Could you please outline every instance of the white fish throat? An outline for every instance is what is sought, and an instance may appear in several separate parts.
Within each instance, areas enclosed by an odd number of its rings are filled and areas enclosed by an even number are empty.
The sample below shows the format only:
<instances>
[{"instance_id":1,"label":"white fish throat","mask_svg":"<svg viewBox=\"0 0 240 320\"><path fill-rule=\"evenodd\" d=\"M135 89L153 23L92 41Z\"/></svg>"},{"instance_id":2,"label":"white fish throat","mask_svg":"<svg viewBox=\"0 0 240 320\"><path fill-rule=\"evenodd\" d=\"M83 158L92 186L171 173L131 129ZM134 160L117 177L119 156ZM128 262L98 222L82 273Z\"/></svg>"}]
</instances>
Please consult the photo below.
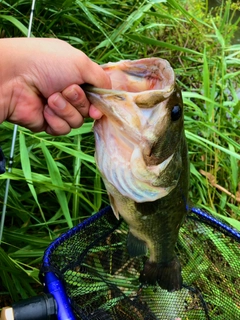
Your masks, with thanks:
<instances>
[{"instance_id":1,"label":"white fish throat","mask_svg":"<svg viewBox=\"0 0 240 320\"><path fill-rule=\"evenodd\" d=\"M132 154L130 161L126 162L118 156L113 154L110 149L107 152L107 146L104 148L100 147L97 153L97 159L98 166L104 178L110 183L123 195L139 203L143 202L154 201L167 195L173 190L177 183L168 187L162 187L154 186L159 175L167 166L172 159L173 155L172 155L159 165L155 166L146 166L142 157L138 157L142 154L140 148L135 148Z\"/></svg>"}]
</instances>

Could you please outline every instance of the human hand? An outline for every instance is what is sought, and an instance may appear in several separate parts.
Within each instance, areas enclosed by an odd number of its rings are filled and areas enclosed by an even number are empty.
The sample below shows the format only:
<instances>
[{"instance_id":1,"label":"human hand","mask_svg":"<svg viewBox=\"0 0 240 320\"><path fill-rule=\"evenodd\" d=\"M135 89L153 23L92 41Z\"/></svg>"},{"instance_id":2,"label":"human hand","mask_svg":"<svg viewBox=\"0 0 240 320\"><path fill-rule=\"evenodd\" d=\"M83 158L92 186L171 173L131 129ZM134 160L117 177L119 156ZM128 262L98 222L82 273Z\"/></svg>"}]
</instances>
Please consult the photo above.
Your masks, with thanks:
<instances>
[{"instance_id":1,"label":"human hand","mask_svg":"<svg viewBox=\"0 0 240 320\"><path fill-rule=\"evenodd\" d=\"M53 39L30 38L13 38L9 39L0 39L1 54L0 67L1 76L0 79L0 122L6 120L23 126L35 132L44 131L53 135L59 135L68 133L73 128L81 127L85 117L90 116L95 119L101 118L101 114L88 100L84 92L79 85L84 83L88 83L94 86L104 88L111 88L111 83L107 74L103 71L101 67L92 61L82 52L74 48L64 41Z\"/></svg>"}]
</instances>

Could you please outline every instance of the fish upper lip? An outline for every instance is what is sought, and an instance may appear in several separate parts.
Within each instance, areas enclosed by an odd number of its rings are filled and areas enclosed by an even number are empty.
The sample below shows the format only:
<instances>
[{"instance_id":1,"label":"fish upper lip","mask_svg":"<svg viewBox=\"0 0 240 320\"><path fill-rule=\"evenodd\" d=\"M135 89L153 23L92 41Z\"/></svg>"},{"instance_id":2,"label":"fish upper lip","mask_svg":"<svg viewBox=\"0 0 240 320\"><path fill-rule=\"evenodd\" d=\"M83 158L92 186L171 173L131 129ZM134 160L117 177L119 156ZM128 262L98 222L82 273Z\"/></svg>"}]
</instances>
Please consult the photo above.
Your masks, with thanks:
<instances>
[{"instance_id":1,"label":"fish upper lip","mask_svg":"<svg viewBox=\"0 0 240 320\"><path fill-rule=\"evenodd\" d=\"M116 63L110 63L102 65L103 70L108 73L111 79L113 88L109 89L95 87L89 84L80 85L89 98L94 94L101 96L101 98L111 98L112 95L116 100L116 97L123 101L126 94L134 99L139 107L144 104L141 100L147 101L150 95L155 95L162 96L163 100L169 97L174 90L175 82L175 75L173 70L168 61L160 58L151 58L144 58L134 62L130 60L126 60ZM137 99L140 94L141 98ZM151 106L146 107L151 109Z\"/></svg>"},{"instance_id":2,"label":"fish upper lip","mask_svg":"<svg viewBox=\"0 0 240 320\"><path fill-rule=\"evenodd\" d=\"M84 91L86 95L90 97L96 95L104 99L105 98L109 98L114 97L114 99L119 99L119 101L125 101L125 99L126 95L131 96L133 100L140 110L145 108L150 109L154 109L156 105L156 101L150 106L145 102L149 100L149 96L156 97L159 101L160 103L160 99L162 101L166 99L173 93L175 85L174 84L170 84L170 85L164 88L165 89L160 89L144 90L140 92L127 91L123 90L109 89L99 88L89 85L81 86Z\"/></svg>"}]
</instances>

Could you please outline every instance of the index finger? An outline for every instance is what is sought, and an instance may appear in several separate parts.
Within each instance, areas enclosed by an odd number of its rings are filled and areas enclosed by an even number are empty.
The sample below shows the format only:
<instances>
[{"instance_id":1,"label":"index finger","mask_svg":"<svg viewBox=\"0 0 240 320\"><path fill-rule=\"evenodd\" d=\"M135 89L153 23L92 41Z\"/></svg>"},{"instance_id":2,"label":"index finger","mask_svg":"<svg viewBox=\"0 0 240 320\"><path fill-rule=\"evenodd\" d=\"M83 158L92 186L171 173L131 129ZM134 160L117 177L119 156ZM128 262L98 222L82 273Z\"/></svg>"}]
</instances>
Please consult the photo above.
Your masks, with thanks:
<instances>
[{"instance_id":1,"label":"index finger","mask_svg":"<svg viewBox=\"0 0 240 320\"><path fill-rule=\"evenodd\" d=\"M99 88L112 89L111 80L109 76L101 67L101 66L91 60L87 57L85 65L81 64L80 65L80 69L82 70L78 70L81 72L82 76L83 83L87 83Z\"/></svg>"}]
</instances>

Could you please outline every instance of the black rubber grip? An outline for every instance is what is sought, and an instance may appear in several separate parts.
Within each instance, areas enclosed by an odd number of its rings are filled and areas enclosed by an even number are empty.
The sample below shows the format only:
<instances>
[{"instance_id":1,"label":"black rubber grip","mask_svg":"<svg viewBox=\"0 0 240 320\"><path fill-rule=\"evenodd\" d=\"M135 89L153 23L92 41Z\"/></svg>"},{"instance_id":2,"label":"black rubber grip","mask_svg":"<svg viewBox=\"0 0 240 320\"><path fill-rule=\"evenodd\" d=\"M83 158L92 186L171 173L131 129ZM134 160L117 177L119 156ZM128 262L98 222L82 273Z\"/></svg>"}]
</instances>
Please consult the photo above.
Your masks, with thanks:
<instances>
[{"instance_id":1,"label":"black rubber grip","mask_svg":"<svg viewBox=\"0 0 240 320\"><path fill-rule=\"evenodd\" d=\"M51 294L43 294L38 296L37 296L27 299L22 300L12 305L14 316L14 320L56 320L57 318L56 313L57 313L55 300Z\"/></svg>"}]
</instances>

